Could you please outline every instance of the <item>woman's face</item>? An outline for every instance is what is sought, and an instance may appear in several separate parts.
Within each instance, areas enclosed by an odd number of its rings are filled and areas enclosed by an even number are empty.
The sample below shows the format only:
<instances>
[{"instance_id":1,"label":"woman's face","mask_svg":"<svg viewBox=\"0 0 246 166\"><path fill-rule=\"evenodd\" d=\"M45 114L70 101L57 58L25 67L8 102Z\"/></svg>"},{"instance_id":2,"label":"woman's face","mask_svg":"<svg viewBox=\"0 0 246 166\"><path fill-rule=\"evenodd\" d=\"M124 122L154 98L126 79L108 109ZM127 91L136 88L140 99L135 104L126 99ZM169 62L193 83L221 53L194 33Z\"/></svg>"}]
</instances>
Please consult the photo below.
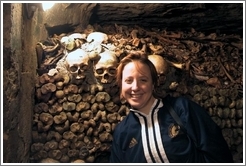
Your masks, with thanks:
<instances>
[{"instance_id":1,"label":"woman's face","mask_svg":"<svg viewBox=\"0 0 246 166\"><path fill-rule=\"evenodd\" d=\"M125 66L122 72L122 87L121 91L122 95L128 102L132 107L140 111L148 109L152 106L153 98L152 92L154 87L153 84L150 71L148 66L139 62L131 62L126 65Z\"/></svg>"}]
</instances>

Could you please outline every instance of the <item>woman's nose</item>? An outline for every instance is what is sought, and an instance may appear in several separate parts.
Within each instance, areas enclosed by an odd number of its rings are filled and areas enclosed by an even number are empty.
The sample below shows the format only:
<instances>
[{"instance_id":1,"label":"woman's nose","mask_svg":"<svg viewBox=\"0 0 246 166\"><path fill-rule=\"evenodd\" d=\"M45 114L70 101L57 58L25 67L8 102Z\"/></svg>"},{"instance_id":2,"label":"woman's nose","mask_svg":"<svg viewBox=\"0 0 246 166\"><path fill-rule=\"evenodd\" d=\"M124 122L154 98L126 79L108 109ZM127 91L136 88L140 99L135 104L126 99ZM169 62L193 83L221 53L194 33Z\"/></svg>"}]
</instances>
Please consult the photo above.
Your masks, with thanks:
<instances>
[{"instance_id":1,"label":"woman's nose","mask_svg":"<svg viewBox=\"0 0 246 166\"><path fill-rule=\"evenodd\" d=\"M139 87L138 81L134 81L132 84L132 90L137 90Z\"/></svg>"}]
</instances>

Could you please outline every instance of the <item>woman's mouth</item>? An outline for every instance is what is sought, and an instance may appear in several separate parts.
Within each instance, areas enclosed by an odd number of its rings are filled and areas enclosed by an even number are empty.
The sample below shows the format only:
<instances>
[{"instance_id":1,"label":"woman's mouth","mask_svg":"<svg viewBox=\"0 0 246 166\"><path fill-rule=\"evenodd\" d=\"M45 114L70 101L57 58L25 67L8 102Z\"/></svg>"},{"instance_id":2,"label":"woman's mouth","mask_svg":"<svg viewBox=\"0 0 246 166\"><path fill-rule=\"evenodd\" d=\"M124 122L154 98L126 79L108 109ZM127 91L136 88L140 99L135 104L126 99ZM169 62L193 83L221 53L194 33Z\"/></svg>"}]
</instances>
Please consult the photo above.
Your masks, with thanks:
<instances>
[{"instance_id":1,"label":"woman's mouth","mask_svg":"<svg viewBox=\"0 0 246 166\"><path fill-rule=\"evenodd\" d=\"M138 98L142 95L140 94L131 94L131 97L134 98Z\"/></svg>"}]
</instances>

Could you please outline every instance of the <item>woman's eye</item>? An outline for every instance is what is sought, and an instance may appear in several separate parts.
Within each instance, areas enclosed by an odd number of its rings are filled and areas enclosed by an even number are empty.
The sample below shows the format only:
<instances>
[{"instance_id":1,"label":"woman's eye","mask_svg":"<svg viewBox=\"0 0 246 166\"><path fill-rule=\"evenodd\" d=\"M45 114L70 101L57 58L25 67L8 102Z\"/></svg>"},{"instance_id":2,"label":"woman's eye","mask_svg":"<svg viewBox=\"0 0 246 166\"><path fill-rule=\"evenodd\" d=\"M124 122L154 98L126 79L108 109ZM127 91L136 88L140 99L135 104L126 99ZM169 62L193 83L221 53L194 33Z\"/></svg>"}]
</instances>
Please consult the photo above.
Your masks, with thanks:
<instances>
[{"instance_id":1,"label":"woman's eye","mask_svg":"<svg viewBox=\"0 0 246 166\"><path fill-rule=\"evenodd\" d=\"M126 79L125 82L129 84L130 83L132 83L132 80L128 79Z\"/></svg>"},{"instance_id":2,"label":"woman's eye","mask_svg":"<svg viewBox=\"0 0 246 166\"><path fill-rule=\"evenodd\" d=\"M147 79L141 79L141 82L147 82Z\"/></svg>"}]
</instances>

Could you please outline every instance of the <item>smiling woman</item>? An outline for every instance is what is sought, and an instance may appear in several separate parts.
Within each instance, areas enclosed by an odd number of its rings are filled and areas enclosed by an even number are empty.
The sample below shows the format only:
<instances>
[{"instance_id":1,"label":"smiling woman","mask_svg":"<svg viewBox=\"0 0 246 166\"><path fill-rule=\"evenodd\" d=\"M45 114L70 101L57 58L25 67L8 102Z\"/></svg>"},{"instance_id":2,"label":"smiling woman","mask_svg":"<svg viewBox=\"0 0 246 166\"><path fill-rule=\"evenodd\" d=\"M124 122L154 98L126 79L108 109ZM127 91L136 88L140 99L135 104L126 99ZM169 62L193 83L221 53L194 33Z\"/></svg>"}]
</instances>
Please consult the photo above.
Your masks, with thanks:
<instances>
[{"instance_id":1,"label":"smiling woman","mask_svg":"<svg viewBox=\"0 0 246 166\"><path fill-rule=\"evenodd\" d=\"M219 127L211 118L204 108L192 101L184 97L158 96L154 94L158 78L158 74L153 63L149 60L147 55L139 54L129 54L121 60L117 70L116 80L121 90L121 97L125 99L130 106L130 112L116 127L113 134L113 140L111 152L110 162L119 163L192 163L233 163L232 155ZM166 105L170 105L179 118L173 118L173 114L169 113L169 107Z\"/></svg>"}]
</instances>

